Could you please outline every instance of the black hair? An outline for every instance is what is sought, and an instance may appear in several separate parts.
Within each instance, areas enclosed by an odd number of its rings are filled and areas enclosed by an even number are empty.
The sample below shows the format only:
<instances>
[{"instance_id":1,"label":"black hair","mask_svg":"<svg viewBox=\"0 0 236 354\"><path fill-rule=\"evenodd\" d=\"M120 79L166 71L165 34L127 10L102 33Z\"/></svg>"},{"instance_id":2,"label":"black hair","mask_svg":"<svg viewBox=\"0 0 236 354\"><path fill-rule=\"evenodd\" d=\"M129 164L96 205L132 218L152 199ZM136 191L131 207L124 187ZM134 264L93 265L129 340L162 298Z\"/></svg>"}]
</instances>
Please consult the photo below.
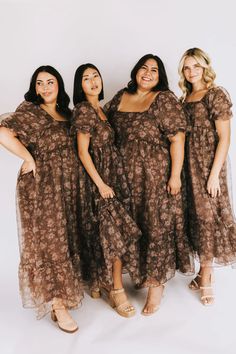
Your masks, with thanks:
<instances>
[{"instance_id":1,"label":"black hair","mask_svg":"<svg viewBox=\"0 0 236 354\"><path fill-rule=\"evenodd\" d=\"M52 75L57 79L58 85L58 92L56 108L57 112L67 119L70 119L71 115L71 111L69 107L70 98L69 97L65 90L64 83L62 78L59 72L53 67L49 65L44 65L36 69L32 76L29 89L24 96L25 100L34 103L35 105L39 105L44 103L43 99L40 95L36 93L36 81L39 73L44 72L46 72Z\"/></svg>"},{"instance_id":2,"label":"black hair","mask_svg":"<svg viewBox=\"0 0 236 354\"><path fill-rule=\"evenodd\" d=\"M83 64L78 67L75 73L74 80L73 98L73 102L75 106L78 103L85 101L87 101L87 99L82 87L82 78L85 70L89 68L91 68L97 71L101 79L102 83L102 89L100 93L98 98L100 102L104 97L103 82L102 77L97 67L94 65L90 63L85 63L87 64Z\"/></svg>"},{"instance_id":3,"label":"black hair","mask_svg":"<svg viewBox=\"0 0 236 354\"><path fill-rule=\"evenodd\" d=\"M128 92L132 94L134 94L137 90L137 85L136 76L139 69L144 65L146 61L150 59L154 59L157 63L158 66L159 78L158 82L156 86L152 88L152 91L165 91L169 90L168 80L166 72L164 65L162 61L158 56L151 54L147 54L142 57L139 60L134 67L131 72L131 79L128 84L126 90Z\"/></svg>"}]
</instances>

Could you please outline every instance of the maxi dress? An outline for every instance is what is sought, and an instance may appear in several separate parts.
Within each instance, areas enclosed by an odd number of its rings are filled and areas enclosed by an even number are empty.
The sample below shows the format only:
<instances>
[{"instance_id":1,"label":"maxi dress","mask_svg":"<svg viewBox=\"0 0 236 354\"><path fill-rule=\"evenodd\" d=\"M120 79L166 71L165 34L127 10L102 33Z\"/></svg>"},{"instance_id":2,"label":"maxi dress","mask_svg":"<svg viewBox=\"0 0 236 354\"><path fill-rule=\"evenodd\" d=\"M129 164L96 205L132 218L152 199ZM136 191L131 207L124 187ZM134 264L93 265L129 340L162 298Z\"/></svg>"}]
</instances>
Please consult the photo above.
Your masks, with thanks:
<instances>
[{"instance_id":1,"label":"maxi dress","mask_svg":"<svg viewBox=\"0 0 236 354\"><path fill-rule=\"evenodd\" d=\"M189 275L194 273L194 264L192 254L187 235L186 210L186 199L184 193L173 196L167 193L167 184L170 177L171 167L170 144L169 139L178 133L186 131L186 119L181 105L171 91L159 92L148 109L143 112L125 112L119 111L119 106L124 90L120 90L112 100L105 105L104 109L107 113L111 124L115 131L116 137L116 143L122 156L129 187L131 192L131 214L142 232L142 236L139 241L140 255L139 270L141 278L141 287L147 287L158 286L163 284L175 275L176 269Z\"/></svg>"},{"instance_id":2,"label":"maxi dress","mask_svg":"<svg viewBox=\"0 0 236 354\"><path fill-rule=\"evenodd\" d=\"M212 167L219 138L216 129L215 122L218 120L226 121L232 118L232 113L231 108L232 104L229 95L225 89L221 87L212 87L201 100L193 102L185 102L184 105L188 120L188 132L186 138L186 155L185 168L187 184L189 232L190 238L195 254L201 263L212 261L216 265L224 265L235 263L236 259L236 226L230 199L230 191L228 185L229 178L227 166L227 162L225 162L220 172L219 179L221 192L220 196L213 198L207 192L207 183Z\"/></svg>"},{"instance_id":3,"label":"maxi dress","mask_svg":"<svg viewBox=\"0 0 236 354\"><path fill-rule=\"evenodd\" d=\"M103 199L100 194L97 187L86 171L81 162L79 168L79 212L81 243L81 257L83 277L85 281L89 281L91 289L97 289L103 286L110 289L113 285L112 268L114 261L118 258L122 260L123 266L130 275L133 281L136 285L140 283L140 278L138 270L138 240L140 237L140 231L130 215L130 195L122 161L120 154L114 143L114 133L108 121L102 121L89 102L85 101L76 105L73 112L73 116L72 129L74 134L80 132L90 135L89 153L97 170L103 181L113 189L115 193L115 197L107 199Z\"/></svg>"},{"instance_id":4,"label":"maxi dress","mask_svg":"<svg viewBox=\"0 0 236 354\"><path fill-rule=\"evenodd\" d=\"M76 308L80 303L83 296L78 240L77 200L78 182L78 160L74 141L70 133L70 124L66 121L56 121L39 106L25 100L18 108L5 119L1 121L1 126L8 128L15 133L20 142L31 152L36 164L36 176L34 177L32 172L23 175L19 173L17 184L17 193L16 197L17 207L17 214L20 254L19 275L20 291L24 307L36 308L38 318L44 316L51 308L53 298L61 298L68 309Z\"/></svg>"}]
</instances>

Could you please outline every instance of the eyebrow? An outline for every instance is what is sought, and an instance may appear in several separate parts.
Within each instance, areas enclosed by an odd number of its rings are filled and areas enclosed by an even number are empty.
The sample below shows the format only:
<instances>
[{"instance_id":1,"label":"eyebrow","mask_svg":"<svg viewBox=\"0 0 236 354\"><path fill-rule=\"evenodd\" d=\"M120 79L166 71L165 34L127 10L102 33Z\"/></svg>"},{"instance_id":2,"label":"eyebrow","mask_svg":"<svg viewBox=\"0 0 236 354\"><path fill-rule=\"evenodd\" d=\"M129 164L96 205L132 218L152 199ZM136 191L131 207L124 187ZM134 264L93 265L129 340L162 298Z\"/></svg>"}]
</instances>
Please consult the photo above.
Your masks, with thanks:
<instances>
[{"instance_id":1,"label":"eyebrow","mask_svg":"<svg viewBox=\"0 0 236 354\"><path fill-rule=\"evenodd\" d=\"M156 66L152 65L151 68L155 68L158 69L158 68L157 64ZM142 66L148 67L148 65L144 64Z\"/></svg>"},{"instance_id":2,"label":"eyebrow","mask_svg":"<svg viewBox=\"0 0 236 354\"><path fill-rule=\"evenodd\" d=\"M198 63L194 64L192 66L202 66ZM192 65L184 65L184 67L189 67Z\"/></svg>"},{"instance_id":3,"label":"eyebrow","mask_svg":"<svg viewBox=\"0 0 236 354\"><path fill-rule=\"evenodd\" d=\"M36 82L43 82L43 80L37 79ZM45 80L48 82L49 81L54 81L53 77L52 79Z\"/></svg>"},{"instance_id":4,"label":"eyebrow","mask_svg":"<svg viewBox=\"0 0 236 354\"><path fill-rule=\"evenodd\" d=\"M81 77L86 77L90 75L88 74L84 75ZM99 74L96 72L91 73L94 75L95 74Z\"/></svg>"}]
</instances>

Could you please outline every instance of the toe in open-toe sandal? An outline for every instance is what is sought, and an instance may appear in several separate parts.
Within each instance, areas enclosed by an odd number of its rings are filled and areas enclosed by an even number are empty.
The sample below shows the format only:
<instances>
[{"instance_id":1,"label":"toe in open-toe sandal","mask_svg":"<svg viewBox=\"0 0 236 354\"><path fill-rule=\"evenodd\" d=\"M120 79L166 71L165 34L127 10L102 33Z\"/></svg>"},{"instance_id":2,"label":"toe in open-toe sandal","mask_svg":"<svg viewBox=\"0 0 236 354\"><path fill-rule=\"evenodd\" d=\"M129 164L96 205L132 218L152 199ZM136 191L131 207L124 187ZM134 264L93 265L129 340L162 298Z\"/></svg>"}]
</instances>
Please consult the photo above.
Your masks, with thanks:
<instances>
[{"instance_id":1,"label":"toe in open-toe sandal","mask_svg":"<svg viewBox=\"0 0 236 354\"><path fill-rule=\"evenodd\" d=\"M213 305L215 297L213 293L211 294L204 294L203 295L204 291L208 290L209 291L210 289L212 293L212 286L200 286L200 289L202 294L200 298L201 302L204 306L209 306Z\"/></svg>"},{"instance_id":2,"label":"toe in open-toe sandal","mask_svg":"<svg viewBox=\"0 0 236 354\"><path fill-rule=\"evenodd\" d=\"M212 283L214 283L214 275L212 272L210 275L209 284L205 285L206 284L201 284L200 288L201 292L201 298L200 296L201 303L205 306L209 306L213 305L215 297L213 293Z\"/></svg>"},{"instance_id":3,"label":"toe in open-toe sandal","mask_svg":"<svg viewBox=\"0 0 236 354\"><path fill-rule=\"evenodd\" d=\"M90 295L93 299L97 299L101 297L101 293L100 289L91 289L90 291Z\"/></svg>"},{"instance_id":4,"label":"toe in open-toe sandal","mask_svg":"<svg viewBox=\"0 0 236 354\"><path fill-rule=\"evenodd\" d=\"M160 306L161 305L158 305L152 306L152 310L150 311L145 311L146 309L146 304L141 312L142 315L145 316L150 316L152 315L159 310Z\"/></svg>"},{"instance_id":5,"label":"toe in open-toe sandal","mask_svg":"<svg viewBox=\"0 0 236 354\"><path fill-rule=\"evenodd\" d=\"M69 313L67 313L67 319L62 319L62 314L60 314L60 311L66 311L66 309L62 307L60 308L52 308L51 315L51 319L55 322L57 322L58 327L63 331L67 333L73 333L75 332L79 329L77 324L75 320L71 317ZM58 318L61 317L60 319Z\"/></svg>"},{"instance_id":6,"label":"toe in open-toe sandal","mask_svg":"<svg viewBox=\"0 0 236 354\"><path fill-rule=\"evenodd\" d=\"M118 289L110 290L109 295L109 299L111 307L114 308L119 315L128 318L134 316L136 312L134 307L131 305L126 296L124 288L120 288L122 289ZM122 294L124 299L125 300L121 302L120 296Z\"/></svg>"}]
</instances>

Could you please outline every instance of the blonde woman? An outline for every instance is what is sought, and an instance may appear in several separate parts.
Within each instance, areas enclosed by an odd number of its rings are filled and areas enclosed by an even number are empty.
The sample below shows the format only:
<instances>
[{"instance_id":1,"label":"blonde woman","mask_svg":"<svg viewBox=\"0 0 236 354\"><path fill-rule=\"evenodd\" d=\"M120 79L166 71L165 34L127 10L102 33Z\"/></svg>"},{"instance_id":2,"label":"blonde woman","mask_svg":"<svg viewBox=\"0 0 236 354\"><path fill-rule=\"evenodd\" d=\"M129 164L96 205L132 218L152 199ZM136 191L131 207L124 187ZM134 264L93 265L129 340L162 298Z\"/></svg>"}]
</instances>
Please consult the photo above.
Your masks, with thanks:
<instances>
[{"instance_id":1,"label":"blonde woman","mask_svg":"<svg viewBox=\"0 0 236 354\"><path fill-rule=\"evenodd\" d=\"M230 143L230 119L232 115L231 108L232 104L229 95L225 89L215 85L214 81L216 76L211 66L210 57L199 48L191 48L184 53L179 64L179 72L180 78L179 85L183 92L181 99L187 114L189 131L186 137L186 175L187 179L189 220L189 231L191 242L200 262L200 271L189 285L190 289L201 291L201 302L205 305L211 305L215 301L212 287L213 277L213 264L227 265L236 261L236 226L231 208L227 185L227 178L226 159Z\"/></svg>"}]
</instances>

